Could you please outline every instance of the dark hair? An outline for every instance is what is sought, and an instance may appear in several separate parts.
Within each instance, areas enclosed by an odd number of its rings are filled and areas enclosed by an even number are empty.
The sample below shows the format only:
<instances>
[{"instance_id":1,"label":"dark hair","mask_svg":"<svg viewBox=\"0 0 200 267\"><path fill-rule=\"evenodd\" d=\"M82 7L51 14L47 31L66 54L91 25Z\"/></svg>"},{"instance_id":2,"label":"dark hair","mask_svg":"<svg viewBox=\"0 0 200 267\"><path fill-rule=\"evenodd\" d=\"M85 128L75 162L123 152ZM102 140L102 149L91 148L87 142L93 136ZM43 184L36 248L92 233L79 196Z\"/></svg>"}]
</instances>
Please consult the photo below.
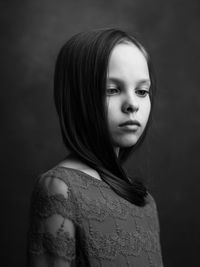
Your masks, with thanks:
<instances>
[{"instance_id":1,"label":"dark hair","mask_svg":"<svg viewBox=\"0 0 200 267\"><path fill-rule=\"evenodd\" d=\"M105 93L107 74L107 69L110 55L112 50L117 44L125 42L130 42L137 46L144 55L148 64L151 83L150 93L151 107L153 103L153 93L155 89L155 82L149 56L143 46L132 36L119 29L103 29L79 33L75 35L65 43L58 56L56 63L54 81L54 96L55 104L59 117L63 141L66 146L82 161L98 172L103 180L119 195L130 202L140 206L144 206L147 193L147 189L140 180L135 177L132 181L127 175L121 165L143 140L149 125L149 120L145 129L137 144L132 147L126 148L120 148L119 157L115 154L108 128L105 103L106 91Z\"/></svg>"}]
</instances>

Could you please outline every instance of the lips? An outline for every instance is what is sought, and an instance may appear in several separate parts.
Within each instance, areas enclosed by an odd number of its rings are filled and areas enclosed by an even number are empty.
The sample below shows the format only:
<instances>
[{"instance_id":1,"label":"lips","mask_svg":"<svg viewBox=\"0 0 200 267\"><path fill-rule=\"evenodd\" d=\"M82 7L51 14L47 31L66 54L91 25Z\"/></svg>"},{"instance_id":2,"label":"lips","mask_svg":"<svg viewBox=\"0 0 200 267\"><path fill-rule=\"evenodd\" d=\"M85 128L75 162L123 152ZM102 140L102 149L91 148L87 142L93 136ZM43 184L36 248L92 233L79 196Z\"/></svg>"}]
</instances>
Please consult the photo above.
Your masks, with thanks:
<instances>
[{"instance_id":1,"label":"lips","mask_svg":"<svg viewBox=\"0 0 200 267\"><path fill-rule=\"evenodd\" d=\"M140 123L138 121L134 120L129 120L119 125L120 127L129 125L133 125L140 126Z\"/></svg>"}]
</instances>

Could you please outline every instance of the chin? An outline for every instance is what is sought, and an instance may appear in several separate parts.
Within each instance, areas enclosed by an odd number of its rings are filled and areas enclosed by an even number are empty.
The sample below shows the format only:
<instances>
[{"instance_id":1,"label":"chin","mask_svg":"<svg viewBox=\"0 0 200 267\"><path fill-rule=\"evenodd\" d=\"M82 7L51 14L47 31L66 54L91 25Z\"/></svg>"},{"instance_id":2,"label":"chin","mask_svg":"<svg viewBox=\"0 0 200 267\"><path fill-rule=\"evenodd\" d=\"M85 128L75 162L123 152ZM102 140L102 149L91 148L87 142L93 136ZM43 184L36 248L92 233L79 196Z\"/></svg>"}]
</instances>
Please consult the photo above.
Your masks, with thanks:
<instances>
[{"instance_id":1,"label":"chin","mask_svg":"<svg viewBox=\"0 0 200 267\"><path fill-rule=\"evenodd\" d=\"M129 138L122 138L124 139L117 142L115 142L116 146L123 148L123 147L126 148L131 147L135 145L137 143L138 139L137 137L133 137Z\"/></svg>"}]
</instances>

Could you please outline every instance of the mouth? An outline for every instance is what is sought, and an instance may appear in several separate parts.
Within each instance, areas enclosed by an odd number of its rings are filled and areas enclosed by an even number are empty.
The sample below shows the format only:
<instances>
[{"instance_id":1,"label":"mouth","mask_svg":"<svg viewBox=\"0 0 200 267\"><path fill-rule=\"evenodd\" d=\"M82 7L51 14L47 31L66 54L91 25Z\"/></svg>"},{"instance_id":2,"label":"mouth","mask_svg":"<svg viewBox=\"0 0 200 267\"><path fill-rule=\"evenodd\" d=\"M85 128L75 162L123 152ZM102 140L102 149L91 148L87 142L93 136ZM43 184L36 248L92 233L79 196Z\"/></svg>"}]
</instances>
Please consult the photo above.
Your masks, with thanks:
<instances>
[{"instance_id":1,"label":"mouth","mask_svg":"<svg viewBox=\"0 0 200 267\"><path fill-rule=\"evenodd\" d=\"M126 131L134 132L138 130L139 126L138 124L130 125L131 124L127 125L120 126L120 128Z\"/></svg>"},{"instance_id":2,"label":"mouth","mask_svg":"<svg viewBox=\"0 0 200 267\"><path fill-rule=\"evenodd\" d=\"M134 129L140 127L141 126L139 122L135 120L129 120L119 125L119 127L126 127L127 128L128 126L128 130L130 127L130 129Z\"/></svg>"}]
</instances>

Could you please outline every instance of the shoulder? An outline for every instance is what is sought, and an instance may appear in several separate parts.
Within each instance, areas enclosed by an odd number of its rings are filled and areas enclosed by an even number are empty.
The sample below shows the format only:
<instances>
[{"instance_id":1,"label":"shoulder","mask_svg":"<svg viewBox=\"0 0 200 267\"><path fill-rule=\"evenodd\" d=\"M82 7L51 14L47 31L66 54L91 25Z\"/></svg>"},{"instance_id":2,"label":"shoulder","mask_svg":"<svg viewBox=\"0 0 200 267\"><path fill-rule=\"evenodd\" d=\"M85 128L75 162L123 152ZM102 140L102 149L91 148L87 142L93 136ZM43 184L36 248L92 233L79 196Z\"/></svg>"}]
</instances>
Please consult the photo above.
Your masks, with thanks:
<instances>
[{"instance_id":1,"label":"shoulder","mask_svg":"<svg viewBox=\"0 0 200 267\"><path fill-rule=\"evenodd\" d=\"M69 184L66 180L62 179L62 177L56 172L52 169L42 173L39 173L34 182L34 185L32 193L32 198L47 198L51 196L61 196L66 199L67 199L68 196Z\"/></svg>"},{"instance_id":2,"label":"shoulder","mask_svg":"<svg viewBox=\"0 0 200 267\"><path fill-rule=\"evenodd\" d=\"M151 212L152 214L156 216L157 212L157 205L155 199L152 194L148 192L147 194L146 201L146 208L148 208Z\"/></svg>"},{"instance_id":3,"label":"shoulder","mask_svg":"<svg viewBox=\"0 0 200 267\"><path fill-rule=\"evenodd\" d=\"M151 193L149 191L147 194L147 203L154 207L155 208L157 208L155 199Z\"/></svg>"},{"instance_id":4,"label":"shoulder","mask_svg":"<svg viewBox=\"0 0 200 267\"><path fill-rule=\"evenodd\" d=\"M46 218L54 214L58 214L63 217L67 217L71 219L75 220L76 214L77 199L74 194L71 184L72 177L71 177L69 172L65 172L65 174L60 170L56 168L53 168L43 173L39 174L35 181L35 184L32 192L31 201L31 214L35 217L40 217Z\"/></svg>"},{"instance_id":5,"label":"shoulder","mask_svg":"<svg viewBox=\"0 0 200 267\"><path fill-rule=\"evenodd\" d=\"M49 172L40 175L38 180L38 184L44 189L48 192L49 195L52 195L61 194L67 198L67 194L69 186L66 179L65 180L60 177L56 172L52 171L47 171Z\"/></svg>"},{"instance_id":6,"label":"shoulder","mask_svg":"<svg viewBox=\"0 0 200 267\"><path fill-rule=\"evenodd\" d=\"M69 169L60 168L59 166L56 166L42 173L38 174L38 175L35 181L35 188L39 188L45 190L48 195L52 195L61 194L66 197L68 196L67 194L71 188L73 183L76 179L75 180L76 175L74 172Z\"/></svg>"},{"instance_id":7,"label":"shoulder","mask_svg":"<svg viewBox=\"0 0 200 267\"><path fill-rule=\"evenodd\" d=\"M70 199L74 202L78 202L79 200L78 196L80 192L84 189L87 190L91 184L95 184L95 182L100 182L90 176L84 174L83 171L77 170L79 169L68 168L58 165L56 165L56 166L50 169L45 172L38 174L37 178L36 178L33 191L34 195L40 196L38 195L46 196L63 197L61 198Z\"/></svg>"}]
</instances>

